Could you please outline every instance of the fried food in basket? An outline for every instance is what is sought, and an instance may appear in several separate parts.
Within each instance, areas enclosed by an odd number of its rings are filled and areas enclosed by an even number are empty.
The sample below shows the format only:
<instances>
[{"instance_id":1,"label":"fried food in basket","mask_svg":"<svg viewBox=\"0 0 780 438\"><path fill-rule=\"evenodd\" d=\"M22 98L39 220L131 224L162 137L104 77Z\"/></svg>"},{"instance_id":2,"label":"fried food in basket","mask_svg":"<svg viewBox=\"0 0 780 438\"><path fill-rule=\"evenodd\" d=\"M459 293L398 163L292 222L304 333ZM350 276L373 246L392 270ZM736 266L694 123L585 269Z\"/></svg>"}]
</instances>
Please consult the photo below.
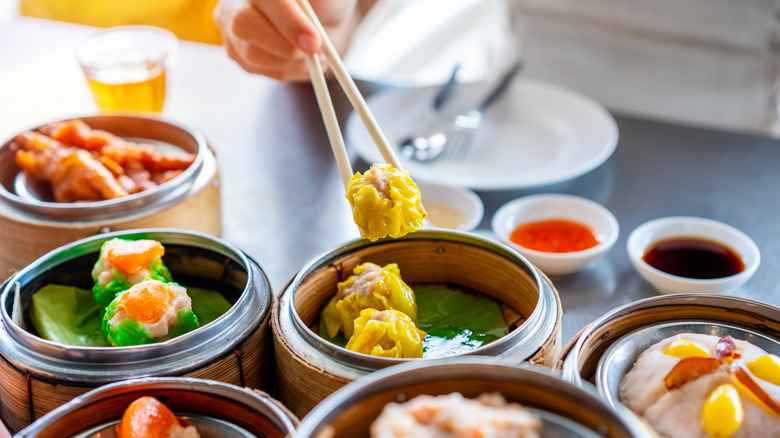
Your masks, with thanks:
<instances>
[{"instance_id":1,"label":"fried food in basket","mask_svg":"<svg viewBox=\"0 0 780 438\"><path fill-rule=\"evenodd\" d=\"M51 182L56 202L95 201L113 199L153 188L175 177L194 162L195 154L164 152L149 144L133 143L105 131L93 129L80 119L51 123L40 128L38 132L26 132L17 136L12 145L16 152L16 163L26 172L39 179Z\"/></svg>"},{"instance_id":2,"label":"fried food in basket","mask_svg":"<svg viewBox=\"0 0 780 438\"><path fill-rule=\"evenodd\" d=\"M152 173L158 173L167 171L184 170L194 161L194 155L185 153L175 154L162 152L152 145L130 142L103 130L91 129L83 120L75 119L67 121L52 123L41 128L41 132L60 142L98 153L101 157L106 157L122 167L130 170L143 168Z\"/></svg>"},{"instance_id":3,"label":"fried food in basket","mask_svg":"<svg viewBox=\"0 0 780 438\"><path fill-rule=\"evenodd\" d=\"M361 237L369 239L373 241L388 236L394 238L401 237L421 227L423 219L427 214L423 206L419 189L409 176L407 172L396 169L390 164L381 165L375 164L362 175L358 172L349 180L346 196L353 209L353 219L360 229Z\"/></svg>"},{"instance_id":4,"label":"fried food in basket","mask_svg":"<svg viewBox=\"0 0 780 438\"><path fill-rule=\"evenodd\" d=\"M17 149L16 162L24 171L39 179L51 182L55 199L59 202L94 201L117 198L128 195L134 184L129 186L123 186L110 171L87 151L73 147L67 147L56 141L39 133L25 132L15 138L13 147Z\"/></svg>"}]
</instances>

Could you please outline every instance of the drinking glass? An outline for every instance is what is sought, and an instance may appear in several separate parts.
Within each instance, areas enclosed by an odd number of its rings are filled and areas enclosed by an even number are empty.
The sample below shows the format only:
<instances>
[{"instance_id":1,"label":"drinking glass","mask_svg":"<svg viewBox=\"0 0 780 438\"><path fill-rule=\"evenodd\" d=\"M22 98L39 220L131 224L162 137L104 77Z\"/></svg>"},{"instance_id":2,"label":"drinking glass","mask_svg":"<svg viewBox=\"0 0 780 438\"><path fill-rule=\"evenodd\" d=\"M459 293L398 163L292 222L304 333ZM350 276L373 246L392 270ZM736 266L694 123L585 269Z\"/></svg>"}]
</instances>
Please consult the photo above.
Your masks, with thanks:
<instances>
[{"instance_id":1,"label":"drinking glass","mask_svg":"<svg viewBox=\"0 0 780 438\"><path fill-rule=\"evenodd\" d=\"M77 47L76 56L85 74L90 91L101 112L133 111L162 113L166 91L166 72L176 53L178 41L175 35L167 30L151 26L132 25L109 28L87 39Z\"/></svg>"}]
</instances>

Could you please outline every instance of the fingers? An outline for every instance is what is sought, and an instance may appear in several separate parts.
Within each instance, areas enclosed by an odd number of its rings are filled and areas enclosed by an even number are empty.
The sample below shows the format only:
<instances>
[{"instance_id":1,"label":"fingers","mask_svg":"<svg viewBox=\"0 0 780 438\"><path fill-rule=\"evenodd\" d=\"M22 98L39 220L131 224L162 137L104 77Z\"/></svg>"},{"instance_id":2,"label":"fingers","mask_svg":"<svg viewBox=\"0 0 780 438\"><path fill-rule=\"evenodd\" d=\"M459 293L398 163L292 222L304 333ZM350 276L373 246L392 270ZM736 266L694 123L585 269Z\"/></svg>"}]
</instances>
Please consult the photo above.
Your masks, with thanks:
<instances>
[{"instance_id":1,"label":"fingers","mask_svg":"<svg viewBox=\"0 0 780 438\"><path fill-rule=\"evenodd\" d=\"M283 81L302 81L308 79L308 71L305 64L305 60L301 59L294 59L294 60L282 58L270 53L244 43L226 41L225 45L228 55L235 61L245 70L251 73L259 74ZM235 47L237 44L239 48Z\"/></svg>"},{"instance_id":2,"label":"fingers","mask_svg":"<svg viewBox=\"0 0 780 438\"><path fill-rule=\"evenodd\" d=\"M214 12L214 18L223 35L223 42L229 56L248 72L260 74L281 80L304 80L308 77L303 52L294 41L290 41L278 28L278 16L273 19L251 4L249 0L221 0ZM284 6L293 7L302 14L294 0L262 0L262 3L275 3L276 7L265 6L275 14L283 14L278 10ZM300 19L305 20L305 25L309 25L308 20L301 14ZM287 14L295 15L294 11ZM315 51L320 48L317 44Z\"/></svg>"},{"instance_id":3,"label":"fingers","mask_svg":"<svg viewBox=\"0 0 780 438\"><path fill-rule=\"evenodd\" d=\"M316 13L320 21L326 29L339 26L356 11L357 0L309 0L309 2Z\"/></svg>"},{"instance_id":4,"label":"fingers","mask_svg":"<svg viewBox=\"0 0 780 438\"><path fill-rule=\"evenodd\" d=\"M264 75L281 80L306 80L308 76L304 55L320 53L322 46L322 42L313 24L296 0L220 0L214 11L214 19L221 31L224 45L230 57L244 69L250 72ZM311 0L313 6L332 38L336 35L347 34L345 30L354 14L355 0Z\"/></svg>"},{"instance_id":5,"label":"fingers","mask_svg":"<svg viewBox=\"0 0 780 438\"><path fill-rule=\"evenodd\" d=\"M249 0L250 3L267 18L279 34L305 53L312 54L316 53L321 47L321 41L314 26L299 5L296 0L277 0L273 1L265 0Z\"/></svg>"},{"instance_id":6,"label":"fingers","mask_svg":"<svg viewBox=\"0 0 780 438\"><path fill-rule=\"evenodd\" d=\"M269 52L279 57L289 59L302 58L299 48L277 31L274 25L266 16L253 7L249 7L236 12L231 29L236 40L242 41L250 45Z\"/></svg>"}]
</instances>

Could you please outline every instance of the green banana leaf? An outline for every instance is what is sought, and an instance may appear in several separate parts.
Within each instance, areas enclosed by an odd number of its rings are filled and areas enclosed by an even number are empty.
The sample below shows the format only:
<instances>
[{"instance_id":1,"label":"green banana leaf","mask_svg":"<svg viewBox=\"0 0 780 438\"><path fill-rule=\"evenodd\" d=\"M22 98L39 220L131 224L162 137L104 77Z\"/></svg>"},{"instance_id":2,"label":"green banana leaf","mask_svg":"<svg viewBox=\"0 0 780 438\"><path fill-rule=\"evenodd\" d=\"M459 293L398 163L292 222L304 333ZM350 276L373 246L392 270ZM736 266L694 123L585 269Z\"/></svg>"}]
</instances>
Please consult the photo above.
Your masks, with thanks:
<instances>
[{"instance_id":1,"label":"green banana leaf","mask_svg":"<svg viewBox=\"0 0 780 438\"><path fill-rule=\"evenodd\" d=\"M35 329L42 338L62 344L74 346L97 347L111 346L101 329L102 317L100 308L94 299L91 290L83 290L75 287L52 284L45 286L33 295L30 307L30 316ZM217 318L230 309L231 305L218 291L185 286L192 300L192 308L201 326L205 325Z\"/></svg>"},{"instance_id":2,"label":"green banana leaf","mask_svg":"<svg viewBox=\"0 0 780 438\"><path fill-rule=\"evenodd\" d=\"M427 333L424 343L424 358L446 357L472 350L494 341L507 334L508 329L498 302L481 294L469 293L448 287L431 285L415 289L418 311L418 327Z\"/></svg>"},{"instance_id":3,"label":"green banana leaf","mask_svg":"<svg viewBox=\"0 0 780 438\"><path fill-rule=\"evenodd\" d=\"M193 312L197 317L200 327L204 326L216 319L225 313L231 308L231 304L226 300L222 294L217 291L195 287L185 286L187 290L187 292L191 299Z\"/></svg>"},{"instance_id":4,"label":"green banana leaf","mask_svg":"<svg viewBox=\"0 0 780 438\"><path fill-rule=\"evenodd\" d=\"M467 352L494 341L507 334L508 329L498 302L481 294L469 293L454 288L436 285L420 287L414 290L417 305L418 327L427 334L423 342L424 349L423 358L439 358ZM328 337L323 325L320 322L320 335L327 340L342 347L346 346L348 341L341 331L332 339Z\"/></svg>"},{"instance_id":5,"label":"green banana leaf","mask_svg":"<svg viewBox=\"0 0 780 438\"><path fill-rule=\"evenodd\" d=\"M30 307L30 317L40 337L54 342L74 346L111 346L101 330L102 315L100 307L94 299L91 290L85 290L74 287L50 284L45 286L33 295Z\"/></svg>"}]
</instances>

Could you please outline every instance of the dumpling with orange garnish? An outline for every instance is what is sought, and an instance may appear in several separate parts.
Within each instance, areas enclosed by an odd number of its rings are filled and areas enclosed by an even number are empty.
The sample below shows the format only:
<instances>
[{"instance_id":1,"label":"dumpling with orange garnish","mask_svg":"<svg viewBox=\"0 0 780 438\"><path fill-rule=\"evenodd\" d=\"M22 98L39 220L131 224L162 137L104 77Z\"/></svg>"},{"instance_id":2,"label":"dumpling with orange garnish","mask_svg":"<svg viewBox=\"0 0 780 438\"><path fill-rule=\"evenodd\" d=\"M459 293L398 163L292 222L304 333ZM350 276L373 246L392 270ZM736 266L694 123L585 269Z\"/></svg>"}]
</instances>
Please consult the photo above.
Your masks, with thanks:
<instances>
[{"instance_id":1,"label":"dumpling with orange garnish","mask_svg":"<svg viewBox=\"0 0 780 438\"><path fill-rule=\"evenodd\" d=\"M134 400L124 412L121 422L116 428L116 435L120 438L201 438L195 426L184 426L181 422L166 405L153 397L145 396Z\"/></svg>"},{"instance_id":2,"label":"dumpling with orange garnish","mask_svg":"<svg viewBox=\"0 0 780 438\"><path fill-rule=\"evenodd\" d=\"M423 219L427 214L423 206L419 189L409 176L407 172L396 169L390 164L381 165L375 164L363 174L357 172L348 183L346 196L353 209L353 219L360 229L361 237L369 239L373 241L387 236L395 238L403 236L421 227Z\"/></svg>"},{"instance_id":3,"label":"dumpling with orange garnish","mask_svg":"<svg viewBox=\"0 0 780 438\"><path fill-rule=\"evenodd\" d=\"M197 317L192 311L191 300L185 288L175 283L166 283L155 280L148 280L137 284L117 296L106 309L102 323L102 329L112 346L125 346L145 344L164 341L196 329L199 325Z\"/></svg>"},{"instance_id":4,"label":"dumpling with orange garnish","mask_svg":"<svg viewBox=\"0 0 780 438\"><path fill-rule=\"evenodd\" d=\"M148 239L130 240L116 238L105 241L101 247L99 257L92 270L92 277L95 283L93 289L93 297L103 309L110 304L118 294L136 284L149 279L167 282L171 280L171 273L161 260L165 250L160 242Z\"/></svg>"}]
</instances>

